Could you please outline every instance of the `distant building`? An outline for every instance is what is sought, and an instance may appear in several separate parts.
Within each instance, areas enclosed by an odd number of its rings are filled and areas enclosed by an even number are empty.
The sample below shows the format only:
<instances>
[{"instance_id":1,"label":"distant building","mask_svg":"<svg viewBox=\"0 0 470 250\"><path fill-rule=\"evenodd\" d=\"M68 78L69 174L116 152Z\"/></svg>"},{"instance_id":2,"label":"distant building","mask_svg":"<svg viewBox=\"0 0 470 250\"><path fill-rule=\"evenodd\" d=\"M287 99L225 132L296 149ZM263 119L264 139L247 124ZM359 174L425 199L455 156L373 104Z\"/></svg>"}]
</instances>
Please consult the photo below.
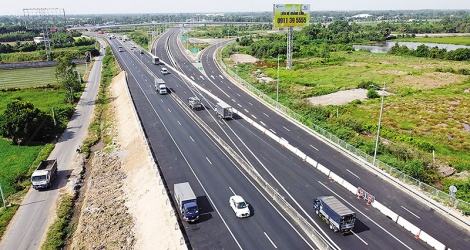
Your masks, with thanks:
<instances>
[{"instance_id":1,"label":"distant building","mask_svg":"<svg viewBox=\"0 0 470 250\"><path fill-rule=\"evenodd\" d=\"M44 37L34 37L33 39L36 44L38 44L44 42Z\"/></svg>"},{"instance_id":2,"label":"distant building","mask_svg":"<svg viewBox=\"0 0 470 250\"><path fill-rule=\"evenodd\" d=\"M357 14L359 15L355 15L350 18L362 19L366 19L372 17L372 15L368 14Z\"/></svg>"}]
</instances>

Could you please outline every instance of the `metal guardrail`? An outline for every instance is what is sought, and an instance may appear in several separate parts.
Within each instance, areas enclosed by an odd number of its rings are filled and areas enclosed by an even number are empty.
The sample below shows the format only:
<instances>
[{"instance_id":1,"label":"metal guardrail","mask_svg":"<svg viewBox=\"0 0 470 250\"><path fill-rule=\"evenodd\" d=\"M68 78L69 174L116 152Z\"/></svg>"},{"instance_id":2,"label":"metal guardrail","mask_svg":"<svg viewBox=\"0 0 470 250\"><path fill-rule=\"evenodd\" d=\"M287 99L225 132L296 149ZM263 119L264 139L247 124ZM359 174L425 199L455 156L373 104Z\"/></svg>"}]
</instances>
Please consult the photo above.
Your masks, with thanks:
<instances>
[{"instance_id":1,"label":"metal guardrail","mask_svg":"<svg viewBox=\"0 0 470 250\"><path fill-rule=\"evenodd\" d=\"M217 60L219 64L229 75L242 84L248 89L273 106L280 111L312 129L317 133L338 146L351 153L373 166L373 157L358 149L317 125L313 123L309 122L306 125L303 117L295 112L279 103L237 75L224 64L219 50L217 54ZM411 185L428 197L442 204L459 210L463 214L465 210L468 214L470 210L470 203L462 200L454 198L447 193L440 190L430 185L420 181L381 161L376 159L375 167L379 168L388 174L404 183ZM462 218L457 218L460 220L467 224L469 222Z\"/></svg>"}]
</instances>

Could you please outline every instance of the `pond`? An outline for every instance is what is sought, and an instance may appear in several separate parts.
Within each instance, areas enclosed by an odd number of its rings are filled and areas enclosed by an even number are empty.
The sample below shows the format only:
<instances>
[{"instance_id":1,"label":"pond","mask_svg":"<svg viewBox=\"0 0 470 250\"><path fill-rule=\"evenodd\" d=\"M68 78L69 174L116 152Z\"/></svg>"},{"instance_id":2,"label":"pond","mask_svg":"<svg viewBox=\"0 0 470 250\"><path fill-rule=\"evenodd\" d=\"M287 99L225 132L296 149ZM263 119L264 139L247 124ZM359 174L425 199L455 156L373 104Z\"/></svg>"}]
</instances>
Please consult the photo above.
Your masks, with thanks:
<instances>
[{"instance_id":1,"label":"pond","mask_svg":"<svg viewBox=\"0 0 470 250\"><path fill-rule=\"evenodd\" d=\"M419 46L423 44L431 48L436 46L440 49L443 48L447 49L447 51L455 50L459 48L466 48L470 49L470 46L458 45L448 44L428 43L406 42L399 42L397 43L401 46L405 45L406 46L410 49L415 49ZM357 50L361 50L361 49L369 51L375 53L387 53L396 43L397 42L387 41L381 45L372 46L368 45L353 45L356 51Z\"/></svg>"}]
</instances>

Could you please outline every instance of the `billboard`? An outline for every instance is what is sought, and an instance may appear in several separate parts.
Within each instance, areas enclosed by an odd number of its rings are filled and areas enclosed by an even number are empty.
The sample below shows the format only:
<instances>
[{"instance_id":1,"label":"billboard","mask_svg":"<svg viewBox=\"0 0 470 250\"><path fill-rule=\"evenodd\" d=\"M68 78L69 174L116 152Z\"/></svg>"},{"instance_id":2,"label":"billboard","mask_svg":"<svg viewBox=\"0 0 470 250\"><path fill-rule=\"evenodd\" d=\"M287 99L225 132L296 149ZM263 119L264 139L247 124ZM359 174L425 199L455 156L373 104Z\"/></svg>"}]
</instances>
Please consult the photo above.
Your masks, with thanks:
<instances>
[{"instance_id":1,"label":"billboard","mask_svg":"<svg viewBox=\"0 0 470 250\"><path fill-rule=\"evenodd\" d=\"M273 4L273 24L274 28L285 27L299 27L308 26L310 19L310 4Z\"/></svg>"}]
</instances>

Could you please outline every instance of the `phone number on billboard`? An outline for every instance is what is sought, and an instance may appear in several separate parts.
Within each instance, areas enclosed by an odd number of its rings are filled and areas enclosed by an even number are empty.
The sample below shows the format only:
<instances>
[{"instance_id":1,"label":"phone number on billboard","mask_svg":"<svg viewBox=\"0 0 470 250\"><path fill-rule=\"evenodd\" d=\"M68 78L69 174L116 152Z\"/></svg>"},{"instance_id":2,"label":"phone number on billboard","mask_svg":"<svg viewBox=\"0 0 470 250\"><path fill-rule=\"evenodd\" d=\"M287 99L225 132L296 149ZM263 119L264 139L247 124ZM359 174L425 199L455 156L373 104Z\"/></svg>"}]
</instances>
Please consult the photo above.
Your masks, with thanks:
<instances>
[{"instance_id":1,"label":"phone number on billboard","mask_svg":"<svg viewBox=\"0 0 470 250\"><path fill-rule=\"evenodd\" d=\"M284 23L290 24L301 23L305 23L307 22L307 18L305 17L298 17L294 18L293 17L289 18L279 18L277 19L277 23L281 24Z\"/></svg>"}]
</instances>

